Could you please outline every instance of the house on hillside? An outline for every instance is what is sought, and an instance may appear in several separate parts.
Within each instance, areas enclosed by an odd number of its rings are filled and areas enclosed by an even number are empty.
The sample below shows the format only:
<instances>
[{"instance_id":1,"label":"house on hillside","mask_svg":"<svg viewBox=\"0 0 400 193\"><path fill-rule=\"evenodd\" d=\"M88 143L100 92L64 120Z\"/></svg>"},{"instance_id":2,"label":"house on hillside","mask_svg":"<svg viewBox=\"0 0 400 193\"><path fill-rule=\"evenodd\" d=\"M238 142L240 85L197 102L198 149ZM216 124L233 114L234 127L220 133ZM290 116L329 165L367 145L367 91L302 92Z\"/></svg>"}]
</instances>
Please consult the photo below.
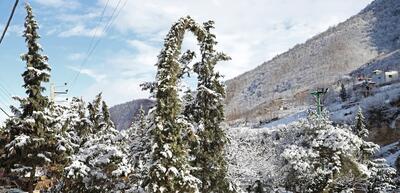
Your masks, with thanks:
<instances>
[{"instance_id":1,"label":"house on hillside","mask_svg":"<svg viewBox=\"0 0 400 193\"><path fill-rule=\"evenodd\" d=\"M385 80L386 82L390 82L399 80L399 75L398 71L387 71L389 72L385 72Z\"/></svg>"},{"instance_id":2,"label":"house on hillside","mask_svg":"<svg viewBox=\"0 0 400 193\"><path fill-rule=\"evenodd\" d=\"M372 91L376 86L376 82L372 81L372 78L369 78L364 76L361 76L357 77L353 85L353 90L356 95L356 96L363 97L367 97L371 95Z\"/></svg>"},{"instance_id":3,"label":"house on hillside","mask_svg":"<svg viewBox=\"0 0 400 193\"><path fill-rule=\"evenodd\" d=\"M390 82L399 80L399 75L398 71L390 71L384 72L380 70L375 70L372 75L371 77L372 81L376 83L377 84L382 84Z\"/></svg>"},{"instance_id":4,"label":"house on hillside","mask_svg":"<svg viewBox=\"0 0 400 193\"><path fill-rule=\"evenodd\" d=\"M378 84L381 84L385 82L385 73L383 71L379 70L374 70L372 75L371 77L372 81Z\"/></svg>"}]
</instances>

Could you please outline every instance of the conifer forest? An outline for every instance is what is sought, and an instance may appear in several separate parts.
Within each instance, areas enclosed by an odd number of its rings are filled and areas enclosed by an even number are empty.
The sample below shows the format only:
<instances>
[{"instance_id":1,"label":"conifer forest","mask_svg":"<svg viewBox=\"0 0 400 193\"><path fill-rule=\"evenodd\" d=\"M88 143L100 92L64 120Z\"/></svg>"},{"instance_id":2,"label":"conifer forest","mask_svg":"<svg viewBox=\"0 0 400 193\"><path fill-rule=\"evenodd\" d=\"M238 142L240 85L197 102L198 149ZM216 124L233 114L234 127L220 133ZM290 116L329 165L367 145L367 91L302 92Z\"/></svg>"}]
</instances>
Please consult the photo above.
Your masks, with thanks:
<instances>
[{"instance_id":1,"label":"conifer forest","mask_svg":"<svg viewBox=\"0 0 400 193\"><path fill-rule=\"evenodd\" d=\"M309 24L296 24L295 16L281 28L308 37L286 51L273 47L280 41L290 41L291 36L250 41L252 35L262 32L260 37L273 35L261 31L281 29L273 18L248 20L250 16L230 13L232 5L255 8L267 2L271 5L270 14L291 14L290 8L296 9L296 3L272 0L251 2L227 1L181 2L177 4L155 1L102 0L90 2L55 0L31 0L23 2L17 0L0 3L1 10L0 29L4 29L0 42L0 110L4 118L0 118L0 193L263 193L400 193L400 0L353 0L336 2L340 8L361 5L332 26L305 33L300 26L319 25L312 19ZM265 52L256 60L250 59L243 48L236 39L248 39L251 53L259 53L264 46L274 57L268 58ZM66 60L68 49L87 49L78 37L83 36L90 44L86 57L75 53ZM223 27L243 22L243 36L234 36ZM199 17L194 9L188 8L193 2L195 7L218 13L220 17ZM334 9L335 1L300 0L318 6ZM104 28L87 29L81 24L100 18L99 23L105 22ZM61 91L53 84L70 74L74 76L73 81L64 84L65 91ZM67 31L62 31L59 23L50 24L52 20L71 23ZM134 53L117 51L122 41L125 47L133 46ZM163 15L173 14L176 21L165 25ZM134 26L133 32L121 30L121 36L113 31ZM258 66L247 67L240 63L258 61ZM72 16L65 13L78 10L90 10ZM12 48L25 50L21 55L14 55ZM238 70L233 76L225 77L229 70ZM195 14L176 15L186 9ZM151 79L141 80L145 72L150 74ZM128 103L125 97L140 96ZM76 68L73 63L80 60L84 62ZM148 8L154 15L144 16ZM153 60L152 66L140 65ZM266 27L252 28L250 23ZM267 29L271 22L277 29ZM69 39L61 44L57 38ZM282 6L289 10L275 11ZM145 93L144 98L134 92ZM101 63L103 57L110 63ZM100 68L106 68L105 72L100 74ZM127 77L133 68L133 77ZM158 55L151 55L154 49ZM91 81L95 83L86 87Z\"/></svg>"}]
</instances>

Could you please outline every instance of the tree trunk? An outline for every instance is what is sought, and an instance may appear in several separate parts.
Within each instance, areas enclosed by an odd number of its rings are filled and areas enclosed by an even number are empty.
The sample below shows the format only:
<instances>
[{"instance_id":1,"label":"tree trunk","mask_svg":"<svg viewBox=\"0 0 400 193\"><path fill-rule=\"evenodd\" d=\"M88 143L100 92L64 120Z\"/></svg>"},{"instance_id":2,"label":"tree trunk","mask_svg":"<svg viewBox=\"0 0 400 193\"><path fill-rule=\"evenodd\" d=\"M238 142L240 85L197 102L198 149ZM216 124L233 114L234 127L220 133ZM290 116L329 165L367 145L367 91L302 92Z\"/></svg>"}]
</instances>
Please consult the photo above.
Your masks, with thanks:
<instances>
[{"instance_id":1,"label":"tree trunk","mask_svg":"<svg viewBox=\"0 0 400 193\"><path fill-rule=\"evenodd\" d=\"M29 190L28 188L29 193L33 193L34 189L34 183L35 185L34 179L35 181L36 166L33 166L30 174L29 185Z\"/></svg>"}]
</instances>

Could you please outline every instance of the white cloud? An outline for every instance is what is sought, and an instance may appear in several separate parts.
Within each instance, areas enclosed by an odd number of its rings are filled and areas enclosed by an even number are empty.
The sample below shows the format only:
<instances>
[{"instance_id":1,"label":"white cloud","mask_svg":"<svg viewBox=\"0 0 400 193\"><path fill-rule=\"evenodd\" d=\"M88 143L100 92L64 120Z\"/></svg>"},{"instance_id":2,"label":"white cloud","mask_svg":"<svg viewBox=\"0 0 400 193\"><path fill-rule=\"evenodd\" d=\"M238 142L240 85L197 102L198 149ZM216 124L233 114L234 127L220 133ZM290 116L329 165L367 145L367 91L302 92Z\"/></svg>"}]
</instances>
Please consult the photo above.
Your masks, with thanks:
<instances>
[{"instance_id":1,"label":"white cloud","mask_svg":"<svg viewBox=\"0 0 400 193\"><path fill-rule=\"evenodd\" d=\"M250 70L268 60L277 54L285 51L296 44L302 42L357 13L372 0L332 0L328 1L306 0L251 0L247 1L235 0L210 0L196 1L174 0L167 1L161 0L148 1L130 0L121 12L114 25L115 29L123 33L133 33L147 40L161 43L165 34L173 22L182 16L190 15L200 23L211 19L216 21L216 33L220 50L232 56L232 60L217 68L229 78L236 76L245 71ZM100 4L105 4L105 0L101 0Z\"/></svg>"},{"instance_id":2,"label":"white cloud","mask_svg":"<svg viewBox=\"0 0 400 193\"><path fill-rule=\"evenodd\" d=\"M140 66L153 67L157 60L157 54L158 56L160 50L158 46L152 45L151 43L143 41L137 40L128 40L128 44L136 50L134 57L131 63L131 64L138 66Z\"/></svg>"},{"instance_id":3,"label":"white cloud","mask_svg":"<svg viewBox=\"0 0 400 193\"><path fill-rule=\"evenodd\" d=\"M85 54L83 53L73 53L69 55L68 58L68 59L73 61L82 60L85 56Z\"/></svg>"},{"instance_id":4,"label":"white cloud","mask_svg":"<svg viewBox=\"0 0 400 193\"><path fill-rule=\"evenodd\" d=\"M73 53L69 55L68 58L68 59L73 61L82 60L84 58L85 54L81 53Z\"/></svg>"},{"instance_id":5,"label":"white cloud","mask_svg":"<svg viewBox=\"0 0 400 193\"><path fill-rule=\"evenodd\" d=\"M77 72L80 72L80 74L86 75L92 78L96 81L96 84L104 80L104 79L108 76L102 73L97 72L94 70L86 68L79 68L72 66L68 66L68 68Z\"/></svg>"},{"instance_id":6,"label":"white cloud","mask_svg":"<svg viewBox=\"0 0 400 193\"><path fill-rule=\"evenodd\" d=\"M57 14L57 19L61 21L68 22L73 22L73 23L86 21L90 21L100 16L100 10L95 10L97 11L92 11L87 13L81 14L80 14L62 13L58 15Z\"/></svg>"},{"instance_id":7,"label":"white cloud","mask_svg":"<svg viewBox=\"0 0 400 193\"><path fill-rule=\"evenodd\" d=\"M60 33L59 34L60 37L69 37L78 36L95 37L99 37L104 35L103 27L88 28L85 26L81 24L78 24L66 31L64 31Z\"/></svg>"},{"instance_id":8,"label":"white cloud","mask_svg":"<svg viewBox=\"0 0 400 193\"><path fill-rule=\"evenodd\" d=\"M102 64L95 67L97 71L107 74L107 76L89 86L89 88L84 91L83 95L86 100L92 100L97 93L102 92L105 99L110 105L113 105L137 98L147 98L150 94L146 91L142 91L140 85L145 82L154 80L154 78L156 67L153 65L156 63L159 50L158 46L137 39L134 39L126 41L131 48L131 50L121 50L113 52L113 57L105 57Z\"/></svg>"},{"instance_id":9,"label":"white cloud","mask_svg":"<svg viewBox=\"0 0 400 193\"><path fill-rule=\"evenodd\" d=\"M21 36L23 35L24 27L21 25L10 25L8 28L7 32L6 33L6 37L10 35L15 36ZM2 24L0 24L0 29L4 29L4 25Z\"/></svg>"},{"instance_id":10,"label":"white cloud","mask_svg":"<svg viewBox=\"0 0 400 193\"><path fill-rule=\"evenodd\" d=\"M219 43L218 50L226 53L232 57L231 61L220 63L216 68L228 79L252 69L275 56L304 41L355 14L368 4L371 0L282 0L209 0L197 1L175 0L154 0L150 1L136 0L128 0L126 5L114 22L112 31L107 33L106 38L116 37L118 41L127 37L131 39L121 41L130 46L117 49L118 43L108 48L111 57L95 55L100 62L91 69L85 69L81 72L97 80L83 93L84 97L91 100L96 93L103 91L107 101L111 104L116 104L136 98L146 97L149 93L141 91L139 84L153 80L156 69L155 64L165 36L172 24L182 16L191 15L196 21L201 22L209 20L215 20L215 32ZM65 23L63 29L74 26L58 35L62 37L81 36L91 36L97 31L97 36L105 36L100 28L88 28L96 23L99 15L107 0L99 0L97 5L80 14L73 12L59 16L58 20ZM192 35L187 35L183 43L183 49L197 49L196 40ZM118 1L110 1L104 21L108 20ZM82 56L70 55L69 59L77 59Z\"/></svg>"},{"instance_id":11,"label":"white cloud","mask_svg":"<svg viewBox=\"0 0 400 193\"><path fill-rule=\"evenodd\" d=\"M35 0L35 1L43 6L57 8L63 8L72 9L76 8L80 6L79 2L74 0Z\"/></svg>"},{"instance_id":12,"label":"white cloud","mask_svg":"<svg viewBox=\"0 0 400 193\"><path fill-rule=\"evenodd\" d=\"M139 85L145 81L143 79L131 78L132 79L126 78L118 78L110 80L104 80L98 84L94 84L84 91L83 96L85 100L93 100L94 96L100 92L103 92L104 100L110 105L114 105L135 99L142 98L147 98L149 95L147 91L142 91Z\"/></svg>"}]
</instances>

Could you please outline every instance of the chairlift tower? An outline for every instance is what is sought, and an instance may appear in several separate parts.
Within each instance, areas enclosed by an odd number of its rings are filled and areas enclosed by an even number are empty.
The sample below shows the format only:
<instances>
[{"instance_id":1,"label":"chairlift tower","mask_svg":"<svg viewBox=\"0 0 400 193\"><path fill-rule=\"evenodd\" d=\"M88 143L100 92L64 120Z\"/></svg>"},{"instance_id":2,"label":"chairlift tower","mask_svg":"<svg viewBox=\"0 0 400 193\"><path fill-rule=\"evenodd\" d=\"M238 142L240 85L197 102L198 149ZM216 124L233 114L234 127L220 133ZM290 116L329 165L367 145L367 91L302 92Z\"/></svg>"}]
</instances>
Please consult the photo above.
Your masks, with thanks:
<instances>
[{"instance_id":1,"label":"chairlift tower","mask_svg":"<svg viewBox=\"0 0 400 193\"><path fill-rule=\"evenodd\" d=\"M327 93L328 89L329 88L319 88L315 90L316 91L311 92L311 96L312 95L315 97L316 101L317 110L317 114L320 116L322 112L323 108L323 106L321 102L321 98Z\"/></svg>"}]
</instances>

